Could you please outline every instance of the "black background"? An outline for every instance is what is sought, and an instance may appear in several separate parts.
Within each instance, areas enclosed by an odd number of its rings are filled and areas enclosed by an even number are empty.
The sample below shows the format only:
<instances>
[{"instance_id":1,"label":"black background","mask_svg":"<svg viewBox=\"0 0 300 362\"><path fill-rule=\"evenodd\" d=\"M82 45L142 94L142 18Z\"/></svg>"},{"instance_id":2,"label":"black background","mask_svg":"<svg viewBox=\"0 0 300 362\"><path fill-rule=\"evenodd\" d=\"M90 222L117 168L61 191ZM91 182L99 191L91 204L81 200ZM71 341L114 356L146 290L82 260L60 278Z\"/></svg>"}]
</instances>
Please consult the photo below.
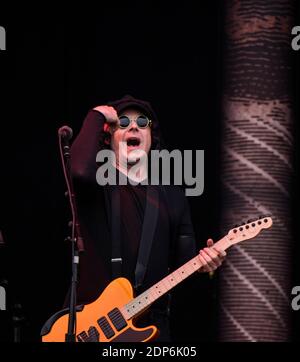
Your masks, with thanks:
<instances>
[{"instance_id":1,"label":"black background","mask_svg":"<svg viewBox=\"0 0 300 362\"><path fill-rule=\"evenodd\" d=\"M69 246L63 240L68 234L67 223L70 217L67 201L64 197L65 188L58 150L57 129L64 124L71 126L76 136L88 109L127 94L150 101L158 114L164 137L170 149L205 149L205 189L202 196L189 199L199 247L204 246L207 237L219 238L218 224L221 205L219 143L221 128L222 63L224 50L223 9L220 1L168 2L133 1L120 3L109 2L96 7L87 5L66 10L49 8L45 5L15 9L1 10L0 23L7 30L7 51L0 53L1 190L0 225L8 245L9 256L3 257L8 272L10 302L22 304L25 321L22 327L22 341L38 341L41 327L48 317L61 308L68 285L70 274ZM216 339L216 279L203 275L197 283L187 284L194 294L195 300L184 299L187 286L178 286L177 308L188 306L187 314L172 319L175 341L210 341ZM295 72L294 95L299 97L299 54L294 52L293 57ZM294 285L300 281L295 271ZM295 185L295 198L299 195ZM296 201L294 211L296 217Z\"/></svg>"}]
</instances>

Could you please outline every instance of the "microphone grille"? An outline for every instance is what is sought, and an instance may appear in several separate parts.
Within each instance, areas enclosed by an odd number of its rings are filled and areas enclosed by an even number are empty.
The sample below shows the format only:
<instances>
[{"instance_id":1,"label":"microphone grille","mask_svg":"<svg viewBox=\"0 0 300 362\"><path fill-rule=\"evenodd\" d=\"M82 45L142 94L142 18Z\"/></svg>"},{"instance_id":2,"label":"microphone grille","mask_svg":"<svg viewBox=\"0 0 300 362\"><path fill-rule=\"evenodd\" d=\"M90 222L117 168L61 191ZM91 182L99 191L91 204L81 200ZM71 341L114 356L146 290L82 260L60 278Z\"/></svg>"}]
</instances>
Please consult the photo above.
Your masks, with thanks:
<instances>
[{"instance_id":1,"label":"microphone grille","mask_svg":"<svg viewBox=\"0 0 300 362\"><path fill-rule=\"evenodd\" d=\"M73 131L70 127L65 125L65 126L60 127L58 131L58 133L60 136L69 140L71 139L73 135Z\"/></svg>"}]
</instances>

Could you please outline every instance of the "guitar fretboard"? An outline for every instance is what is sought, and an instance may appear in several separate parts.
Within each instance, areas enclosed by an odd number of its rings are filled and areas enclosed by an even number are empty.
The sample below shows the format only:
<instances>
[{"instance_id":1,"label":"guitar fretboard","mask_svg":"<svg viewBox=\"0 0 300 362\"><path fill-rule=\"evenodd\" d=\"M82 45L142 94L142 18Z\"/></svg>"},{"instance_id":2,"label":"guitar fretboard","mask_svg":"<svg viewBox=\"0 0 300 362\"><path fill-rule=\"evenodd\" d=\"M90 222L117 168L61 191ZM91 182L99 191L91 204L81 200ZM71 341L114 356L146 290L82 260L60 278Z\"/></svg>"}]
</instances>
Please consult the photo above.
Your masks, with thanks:
<instances>
[{"instance_id":1,"label":"guitar fretboard","mask_svg":"<svg viewBox=\"0 0 300 362\"><path fill-rule=\"evenodd\" d=\"M127 320L136 316L143 311L155 301L159 298L165 294L178 284L184 280L202 267L202 264L197 255L189 261L170 274L138 296L125 305L122 310L122 313ZM225 251L231 244L226 235L225 237L219 240L219 241L213 245Z\"/></svg>"}]
</instances>

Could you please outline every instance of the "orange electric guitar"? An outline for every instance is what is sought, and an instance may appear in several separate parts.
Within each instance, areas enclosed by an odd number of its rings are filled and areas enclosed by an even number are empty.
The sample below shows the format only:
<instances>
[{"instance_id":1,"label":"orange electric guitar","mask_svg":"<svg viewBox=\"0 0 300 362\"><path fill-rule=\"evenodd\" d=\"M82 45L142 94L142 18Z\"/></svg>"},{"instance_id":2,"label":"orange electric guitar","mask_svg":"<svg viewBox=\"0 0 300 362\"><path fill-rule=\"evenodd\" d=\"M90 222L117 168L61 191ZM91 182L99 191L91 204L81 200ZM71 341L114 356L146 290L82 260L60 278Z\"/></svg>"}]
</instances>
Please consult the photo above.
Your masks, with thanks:
<instances>
[{"instance_id":1,"label":"orange electric guitar","mask_svg":"<svg viewBox=\"0 0 300 362\"><path fill-rule=\"evenodd\" d=\"M158 333L158 329L154 326L142 328L138 328L134 326L134 319L146 310L151 304L178 284L203 266L197 256L192 259L144 292L135 298L133 296L133 289L130 282L124 278L117 278L110 283L96 301L87 305L77 307L76 327L77 331L76 338L77 342L146 342L155 338ZM258 235L262 229L270 228L273 220L269 217L264 217L230 230L227 235L214 244L215 247L225 250L231 246L242 241L250 239ZM68 328L68 309L65 309L52 316L45 324L41 332L42 342L65 342L65 334Z\"/></svg>"}]
</instances>

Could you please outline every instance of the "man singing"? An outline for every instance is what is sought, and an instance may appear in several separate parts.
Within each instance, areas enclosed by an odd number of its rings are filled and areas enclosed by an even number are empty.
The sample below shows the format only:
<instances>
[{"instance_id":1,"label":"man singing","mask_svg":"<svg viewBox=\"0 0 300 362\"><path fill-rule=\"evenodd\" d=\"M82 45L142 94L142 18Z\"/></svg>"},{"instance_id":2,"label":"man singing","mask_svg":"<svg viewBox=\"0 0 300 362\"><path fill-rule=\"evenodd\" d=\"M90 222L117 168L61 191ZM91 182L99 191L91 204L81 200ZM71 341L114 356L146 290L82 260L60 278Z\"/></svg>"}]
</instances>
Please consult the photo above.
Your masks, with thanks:
<instances>
[{"instance_id":1,"label":"man singing","mask_svg":"<svg viewBox=\"0 0 300 362\"><path fill-rule=\"evenodd\" d=\"M84 240L85 250L80 259L80 265L78 289L78 303L86 304L95 300L113 279L121 276L127 278L135 288L136 296L162 279L173 270L197 255L195 238L191 221L188 203L183 191L179 186L147 183L148 169L143 167L135 174L129 173L145 153L151 157L151 150L162 150L162 140L157 116L149 103L126 95L121 99L108 104L96 107L89 112L78 135L71 148L71 171L76 197L82 236ZM139 326L154 324L160 329L159 341L170 341L168 296L164 296L154 303L146 313L135 324ZM97 173L100 165L95 162L98 152L107 148L115 153L112 166L116 175L117 185L100 185ZM208 239L206 247L197 254L203 266L199 271L210 272L219 267L224 259L226 252L214 248L212 239Z\"/></svg>"}]
</instances>

